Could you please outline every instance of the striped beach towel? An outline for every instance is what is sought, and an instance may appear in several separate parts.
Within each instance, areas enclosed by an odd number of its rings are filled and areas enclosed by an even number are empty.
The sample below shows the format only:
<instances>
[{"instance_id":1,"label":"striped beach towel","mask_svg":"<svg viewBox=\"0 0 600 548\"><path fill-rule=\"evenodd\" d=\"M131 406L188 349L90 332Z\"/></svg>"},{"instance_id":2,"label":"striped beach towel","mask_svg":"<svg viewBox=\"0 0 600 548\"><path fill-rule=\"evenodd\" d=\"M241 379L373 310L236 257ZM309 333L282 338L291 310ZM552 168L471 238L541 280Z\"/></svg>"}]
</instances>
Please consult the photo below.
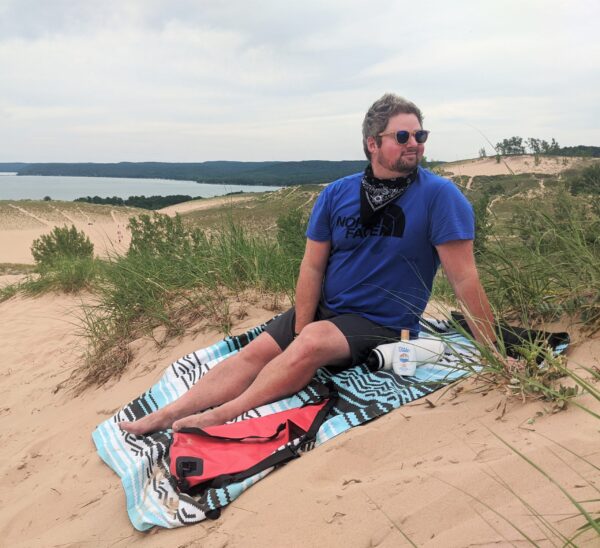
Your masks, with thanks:
<instances>
[{"instance_id":1,"label":"striped beach towel","mask_svg":"<svg viewBox=\"0 0 600 548\"><path fill-rule=\"evenodd\" d=\"M128 514L134 527L142 532L156 526L172 528L195 523L218 515L221 509L234 500L244 491L270 473L272 469L264 471L243 481L220 488L210 488L194 497L178 491L175 480L169 473L169 449L172 439L171 429L139 437L123 432L117 424L122 421L138 419L168 404L183 394L207 372L257 337L265 329L263 324L238 336L229 337L209 347L187 355L170 365L160 380L146 392L125 406L112 417L99 425L93 433L93 438L100 456L120 477L126 496ZM339 400L318 432L315 441L304 450L310 450L355 426L362 424L414 400L424 397L466 375L478 366L479 356L467 339L450 329L448 321L428 322L428 327L442 334L449 348L437 364L424 364L418 367L414 377L400 377L389 371L371 372L364 364L336 372L322 367L308 386L291 397L250 410L235 420L261 416L301 406L319 399L327 383L332 383L339 396ZM563 352L566 343L555 348L555 353Z\"/></svg>"}]
</instances>

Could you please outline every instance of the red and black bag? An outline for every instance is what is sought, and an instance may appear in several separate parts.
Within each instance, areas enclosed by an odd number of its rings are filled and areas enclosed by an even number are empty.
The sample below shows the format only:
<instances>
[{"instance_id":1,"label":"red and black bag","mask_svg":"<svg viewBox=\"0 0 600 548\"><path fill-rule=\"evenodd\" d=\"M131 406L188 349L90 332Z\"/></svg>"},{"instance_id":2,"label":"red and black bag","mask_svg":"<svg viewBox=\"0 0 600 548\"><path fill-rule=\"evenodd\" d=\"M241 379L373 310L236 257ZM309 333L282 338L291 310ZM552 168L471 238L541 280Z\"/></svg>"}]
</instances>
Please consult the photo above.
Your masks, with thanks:
<instances>
[{"instance_id":1,"label":"red and black bag","mask_svg":"<svg viewBox=\"0 0 600 548\"><path fill-rule=\"evenodd\" d=\"M271 467L280 465L299 456L298 451L315 439L316 433L335 403L335 399L330 392L327 399L319 403L311 404L261 417L205 428L186 428L174 433L174 439L170 449L170 472L175 477L181 491L196 492L208 487L221 487L241 481Z\"/></svg>"}]
</instances>

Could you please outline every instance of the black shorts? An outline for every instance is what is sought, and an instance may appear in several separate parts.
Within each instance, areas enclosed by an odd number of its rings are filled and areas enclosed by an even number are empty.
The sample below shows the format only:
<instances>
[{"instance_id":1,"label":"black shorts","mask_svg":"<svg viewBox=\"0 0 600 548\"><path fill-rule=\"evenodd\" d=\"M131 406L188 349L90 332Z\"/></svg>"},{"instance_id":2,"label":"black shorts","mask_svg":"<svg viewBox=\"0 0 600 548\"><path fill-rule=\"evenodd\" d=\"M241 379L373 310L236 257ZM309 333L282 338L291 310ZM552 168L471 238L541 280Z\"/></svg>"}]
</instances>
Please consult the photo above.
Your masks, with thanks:
<instances>
[{"instance_id":1,"label":"black shorts","mask_svg":"<svg viewBox=\"0 0 600 548\"><path fill-rule=\"evenodd\" d=\"M396 331L379 325L357 314L337 314L327 308L320 302L315 315L315 321L327 320L334 324L347 339L351 353L351 361L343 365L346 367L363 363L372 349L379 345L399 340L399 335ZM266 326L265 332L272 336L283 351L294 340L295 320L295 308L293 307L276 318Z\"/></svg>"}]
</instances>

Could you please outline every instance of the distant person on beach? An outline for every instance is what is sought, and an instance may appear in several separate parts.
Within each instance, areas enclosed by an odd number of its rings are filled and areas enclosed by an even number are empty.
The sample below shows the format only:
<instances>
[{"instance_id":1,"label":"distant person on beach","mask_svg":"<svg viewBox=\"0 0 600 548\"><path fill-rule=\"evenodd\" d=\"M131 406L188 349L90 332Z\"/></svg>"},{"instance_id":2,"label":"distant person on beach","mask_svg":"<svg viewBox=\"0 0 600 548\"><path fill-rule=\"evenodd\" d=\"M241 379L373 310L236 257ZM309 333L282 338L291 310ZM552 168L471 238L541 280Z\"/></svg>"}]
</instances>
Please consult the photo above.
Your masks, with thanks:
<instances>
[{"instance_id":1,"label":"distant person on beach","mask_svg":"<svg viewBox=\"0 0 600 548\"><path fill-rule=\"evenodd\" d=\"M363 362L373 346L399 339L400 330L410 330L411 338L418 335L420 317L429 299L434 277L441 264L457 298L467 312L469 326L479 342L490 345L495 342L494 319L485 293L480 283L473 255L474 217L471 205L453 183L419 166L429 132L423 129L423 115L415 104L394 94L385 94L370 107L363 121L363 147L369 162L364 172L348 176L329 184L317 199L308 224L306 247L297 282L295 306L270 323L263 333L237 353L204 375L197 384L173 403L137 421L119 423L123 430L138 435L168 428L201 427L224 423L251 409L303 389L321 366L348 367Z\"/></svg>"}]
</instances>

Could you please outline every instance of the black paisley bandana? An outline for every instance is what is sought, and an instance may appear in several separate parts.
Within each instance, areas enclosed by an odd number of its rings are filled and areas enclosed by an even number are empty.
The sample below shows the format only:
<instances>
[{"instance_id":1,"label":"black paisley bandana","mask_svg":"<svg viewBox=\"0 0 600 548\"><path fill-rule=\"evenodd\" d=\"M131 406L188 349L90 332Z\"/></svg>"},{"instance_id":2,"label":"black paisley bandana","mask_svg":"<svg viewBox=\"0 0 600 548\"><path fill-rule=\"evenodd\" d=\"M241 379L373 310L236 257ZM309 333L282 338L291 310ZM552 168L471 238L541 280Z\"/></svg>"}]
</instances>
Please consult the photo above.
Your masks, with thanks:
<instances>
[{"instance_id":1,"label":"black paisley bandana","mask_svg":"<svg viewBox=\"0 0 600 548\"><path fill-rule=\"evenodd\" d=\"M381 218L387 206L404 193L417 176L417 168L406 177L400 177L392 179L379 179L374 176L370 163L366 168L361 182L360 199L360 220L362 225L367 228L371 228L377 224Z\"/></svg>"}]
</instances>

